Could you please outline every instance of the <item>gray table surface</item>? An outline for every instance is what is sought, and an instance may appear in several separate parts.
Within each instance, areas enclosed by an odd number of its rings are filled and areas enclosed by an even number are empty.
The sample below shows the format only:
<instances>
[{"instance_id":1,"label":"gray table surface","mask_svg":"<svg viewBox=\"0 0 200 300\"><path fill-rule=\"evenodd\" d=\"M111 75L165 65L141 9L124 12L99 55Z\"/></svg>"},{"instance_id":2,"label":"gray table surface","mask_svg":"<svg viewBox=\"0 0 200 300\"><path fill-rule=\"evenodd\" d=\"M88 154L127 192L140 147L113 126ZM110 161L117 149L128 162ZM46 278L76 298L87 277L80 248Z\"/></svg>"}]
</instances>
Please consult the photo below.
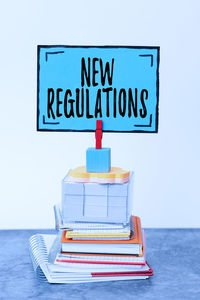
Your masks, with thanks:
<instances>
[{"instance_id":1,"label":"gray table surface","mask_svg":"<svg viewBox=\"0 0 200 300\"><path fill-rule=\"evenodd\" d=\"M28 240L31 235L38 233L53 233L56 231L50 230L0 230L0 299L70 299L74 300L79 299L87 300L100 299L106 300L113 299L169 299L200 299L200 229L146 229L147 247L147 260L153 269L155 275L151 278L147 280L98 283L70 284L52 284L38 281L33 270L28 250Z\"/></svg>"}]
</instances>

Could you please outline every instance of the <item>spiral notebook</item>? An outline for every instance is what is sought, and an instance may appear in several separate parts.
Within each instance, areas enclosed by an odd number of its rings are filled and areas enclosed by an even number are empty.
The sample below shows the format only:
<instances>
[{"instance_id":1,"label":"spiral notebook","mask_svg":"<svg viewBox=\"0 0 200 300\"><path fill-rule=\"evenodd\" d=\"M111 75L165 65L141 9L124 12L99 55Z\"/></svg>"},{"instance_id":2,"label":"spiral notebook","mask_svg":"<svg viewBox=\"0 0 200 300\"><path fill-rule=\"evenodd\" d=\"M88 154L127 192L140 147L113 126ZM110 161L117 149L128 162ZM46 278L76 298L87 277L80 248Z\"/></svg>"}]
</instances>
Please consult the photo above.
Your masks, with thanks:
<instances>
[{"instance_id":1,"label":"spiral notebook","mask_svg":"<svg viewBox=\"0 0 200 300\"><path fill-rule=\"evenodd\" d=\"M67 266L63 266L48 262L48 256L52 245L57 235L37 234L30 238L29 248L34 270L39 278L42 280L46 280L50 283L79 283L108 281L125 280L142 279L146 279L153 275L153 271L148 264L136 266L125 266L121 267L115 266L114 268L109 265L103 266L91 266L91 264L75 263L68 263Z\"/></svg>"}]
</instances>

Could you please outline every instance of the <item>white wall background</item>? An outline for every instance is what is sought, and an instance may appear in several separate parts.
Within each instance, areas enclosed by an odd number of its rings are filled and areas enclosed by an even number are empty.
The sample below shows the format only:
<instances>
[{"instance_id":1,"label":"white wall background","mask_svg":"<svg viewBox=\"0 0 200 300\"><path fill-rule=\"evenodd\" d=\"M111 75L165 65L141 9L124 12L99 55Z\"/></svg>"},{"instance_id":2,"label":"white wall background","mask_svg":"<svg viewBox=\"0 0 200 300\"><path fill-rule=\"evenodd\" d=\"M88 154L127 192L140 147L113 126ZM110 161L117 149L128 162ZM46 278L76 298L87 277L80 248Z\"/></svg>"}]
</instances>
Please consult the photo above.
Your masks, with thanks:
<instances>
[{"instance_id":1,"label":"white wall background","mask_svg":"<svg viewBox=\"0 0 200 300\"><path fill-rule=\"evenodd\" d=\"M0 129L1 133L0 142L0 174L0 228L48 228L54 226L53 205L61 200L61 180L69 169L85 163L85 149L94 144L94 133L54 133L36 132L36 57L38 44L95 45L161 45L160 73L160 99L159 134L104 134L103 144L112 148L112 164L135 170L134 213L141 217L143 226L148 227L200 227L200 157L200 140L199 136L200 122L199 74L200 66L200 4L199 0L155 1L120 1L114 0L88 1L32 1L1 1L0 8Z\"/></svg>"}]
</instances>

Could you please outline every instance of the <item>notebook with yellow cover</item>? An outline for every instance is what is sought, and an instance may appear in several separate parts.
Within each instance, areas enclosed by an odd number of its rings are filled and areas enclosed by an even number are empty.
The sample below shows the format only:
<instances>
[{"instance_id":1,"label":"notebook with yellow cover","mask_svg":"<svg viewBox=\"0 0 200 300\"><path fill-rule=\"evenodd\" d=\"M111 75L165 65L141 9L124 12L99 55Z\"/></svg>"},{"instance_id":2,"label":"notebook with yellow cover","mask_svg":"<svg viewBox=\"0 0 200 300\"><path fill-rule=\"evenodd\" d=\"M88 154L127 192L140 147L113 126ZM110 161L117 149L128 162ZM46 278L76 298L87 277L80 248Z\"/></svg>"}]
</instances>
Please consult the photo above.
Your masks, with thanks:
<instances>
[{"instance_id":1,"label":"notebook with yellow cover","mask_svg":"<svg viewBox=\"0 0 200 300\"><path fill-rule=\"evenodd\" d=\"M134 235L134 226L131 217L130 227L129 231L121 232L123 231L108 229L102 230L95 230L89 229L91 230L87 230L67 229L66 232L65 237L68 239L88 239L95 239L93 240L100 239L98 240L103 239L103 240L108 239L129 239L131 235Z\"/></svg>"}]
</instances>

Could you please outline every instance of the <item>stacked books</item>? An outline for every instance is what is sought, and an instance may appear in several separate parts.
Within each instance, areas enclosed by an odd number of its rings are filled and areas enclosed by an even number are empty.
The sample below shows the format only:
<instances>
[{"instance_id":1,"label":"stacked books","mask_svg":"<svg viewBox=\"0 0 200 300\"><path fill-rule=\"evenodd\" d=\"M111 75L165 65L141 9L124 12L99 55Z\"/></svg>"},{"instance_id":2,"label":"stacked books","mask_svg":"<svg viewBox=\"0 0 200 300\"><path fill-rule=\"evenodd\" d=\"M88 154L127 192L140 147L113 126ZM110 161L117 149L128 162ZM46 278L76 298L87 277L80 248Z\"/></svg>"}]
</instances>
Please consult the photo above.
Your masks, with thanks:
<instances>
[{"instance_id":1,"label":"stacked books","mask_svg":"<svg viewBox=\"0 0 200 300\"><path fill-rule=\"evenodd\" d=\"M122 280L146 279L154 274L146 259L145 231L141 229L141 222L139 217L132 215L132 195L133 173L128 172L118 168L111 168L109 172L87 172L86 167L79 167L69 172L62 181L62 199L61 208L58 204L54 207L56 226L58 232L57 236L53 235L36 235L31 238L30 243L30 250L35 270L41 278L45 278L52 283L71 283L92 282Z\"/></svg>"}]
</instances>

